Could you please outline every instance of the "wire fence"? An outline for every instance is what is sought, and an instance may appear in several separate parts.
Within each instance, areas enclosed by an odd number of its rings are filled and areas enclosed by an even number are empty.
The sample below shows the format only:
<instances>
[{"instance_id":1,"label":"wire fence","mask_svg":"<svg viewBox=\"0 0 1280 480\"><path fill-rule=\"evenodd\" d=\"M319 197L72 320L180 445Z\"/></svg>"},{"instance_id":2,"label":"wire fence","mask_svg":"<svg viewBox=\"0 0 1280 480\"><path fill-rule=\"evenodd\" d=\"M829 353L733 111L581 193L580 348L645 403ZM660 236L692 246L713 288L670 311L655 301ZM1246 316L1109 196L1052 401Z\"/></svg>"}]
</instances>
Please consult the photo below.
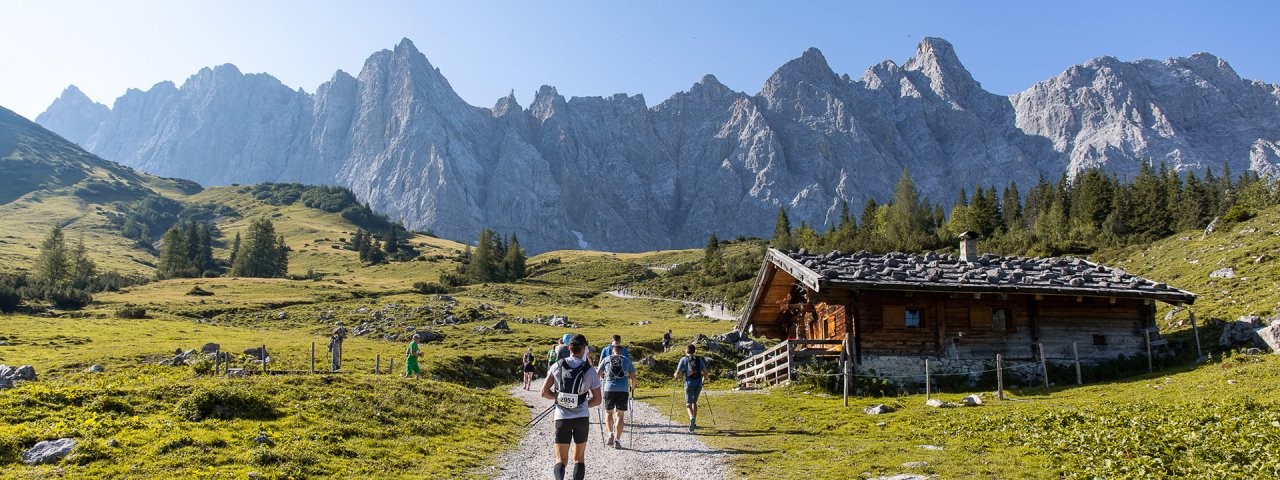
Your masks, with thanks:
<instances>
[{"instance_id":1,"label":"wire fence","mask_svg":"<svg viewBox=\"0 0 1280 480\"><path fill-rule=\"evenodd\" d=\"M922 372L918 374L896 375L877 375L855 374L850 376L861 378L896 379L919 378L927 376L937 377L940 376L973 376L988 373L996 372L1000 370L1010 370L1027 367L1040 368L1041 362L1029 362L1027 363L1009 365L997 368L970 371L932 372ZM799 375L817 377L841 377L845 373L838 373L810 372L798 368L795 374Z\"/></svg>"}]
</instances>

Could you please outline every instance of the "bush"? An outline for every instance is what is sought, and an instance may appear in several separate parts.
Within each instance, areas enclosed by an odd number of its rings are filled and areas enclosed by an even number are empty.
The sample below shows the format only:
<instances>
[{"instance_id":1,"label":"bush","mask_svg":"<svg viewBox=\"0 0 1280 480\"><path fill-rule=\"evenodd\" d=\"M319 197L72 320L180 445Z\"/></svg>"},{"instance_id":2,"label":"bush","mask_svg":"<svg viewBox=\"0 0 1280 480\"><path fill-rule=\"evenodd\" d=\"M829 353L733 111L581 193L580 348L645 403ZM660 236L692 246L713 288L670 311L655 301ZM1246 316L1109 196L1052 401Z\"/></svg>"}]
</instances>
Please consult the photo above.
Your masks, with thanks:
<instances>
[{"instance_id":1,"label":"bush","mask_svg":"<svg viewBox=\"0 0 1280 480\"><path fill-rule=\"evenodd\" d=\"M77 310L83 308L92 302L92 295L84 290L80 290L68 287L63 287L53 290L51 294L45 299L55 306L61 309L66 309Z\"/></svg>"},{"instance_id":2,"label":"bush","mask_svg":"<svg viewBox=\"0 0 1280 480\"><path fill-rule=\"evenodd\" d=\"M16 311L21 304L22 299L19 290L25 283L25 278L12 275L0 276L0 312L8 313Z\"/></svg>"},{"instance_id":3,"label":"bush","mask_svg":"<svg viewBox=\"0 0 1280 480\"><path fill-rule=\"evenodd\" d=\"M454 290L438 283L424 282L415 282L413 287L418 293L425 294L446 294L450 293Z\"/></svg>"},{"instance_id":4,"label":"bush","mask_svg":"<svg viewBox=\"0 0 1280 480\"><path fill-rule=\"evenodd\" d=\"M215 294L210 291L202 289L199 285L195 285L184 295L191 296L212 296Z\"/></svg>"},{"instance_id":5,"label":"bush","mask_svg":"<svg viewBox=\"0 0 1280 480\"><path fill-rule=\"evenodd\" d=\"M176 409L176 415L187 420L196 421L207 419L237 419L268 420L276 418L278 414L264 394L252 390L244 385L230 384L199 386L190 394L178 402Z\"/></svg>"},{"instance_id":6,"label":"bush","mask_svg":"<svg viewBox=\"0 0 1280 480\"><path fill-rule=\"evenodd\" d=\"M1234 223L1246 221L1255 217L1256 213L1250 209L1241 205L1233 205L1222 218L1225 221Z\"/></svg>"},{"instance_id":7,"label":"bush","mask_svg":"<svg viewBox=\"0 0 1280 480\"><path fill-rule=\"evenodd\" d=\"M146 318L147 311L145 308L132 305L126 305L114 311L114 315L116 318L129 319L141 319Z\"/></svg>"}]
</instances>

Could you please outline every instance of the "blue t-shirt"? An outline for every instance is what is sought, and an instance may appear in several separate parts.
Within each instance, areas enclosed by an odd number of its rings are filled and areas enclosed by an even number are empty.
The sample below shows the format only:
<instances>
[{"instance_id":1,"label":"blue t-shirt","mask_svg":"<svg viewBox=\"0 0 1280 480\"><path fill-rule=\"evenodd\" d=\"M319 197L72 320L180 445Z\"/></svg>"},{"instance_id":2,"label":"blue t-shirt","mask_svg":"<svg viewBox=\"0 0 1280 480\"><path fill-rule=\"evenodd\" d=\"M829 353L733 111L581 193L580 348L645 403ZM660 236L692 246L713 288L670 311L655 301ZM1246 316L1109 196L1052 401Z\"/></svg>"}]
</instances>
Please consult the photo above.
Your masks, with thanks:
<instances>
[{"instance_id":1,"label":"blue t-shirt","mask_svg":"<svg viewBox=\"0 0 1280 480\"><path fill-rule=\"evenodd\" d=\"M598 371L600 376L603 380L603 391L608 392L625 392L629 391L629 375L635 373L636 370L632 362L627 356L623 355L622 360L624 375L619 378L606 378L610 362L608 356L602 357Z\"/></svg>"},{"instance_id":2,"label":"blue t-shirt","mask_svg":"<svg viewBox=\"0 0 1280 480\"><path fill-rule=\"evenodd\" d=\"M687 355L681 359L677 366L676 371L681 372L686 386L701 386L703 382L703 378L701 375L693 377L688 376L689 362L690 357ZM698 362L696 366L701 367L700 369L704 375L706 371L706 365L704 360L697 357L693 357Z\"/></svg>"},{"instance_id":3,"label":"blue t-shirt","mask_svg":"<svg viewBox=\"0 0 1280 480\"><path fill-rule=\"evenodd\" d=\"M601 358L609 357L612 353L613 345L606 345L601 351ZM622 355L629 359L630 359L629 350L624 346L619 348L621 349Z\"/></svg>"}]
</instances>

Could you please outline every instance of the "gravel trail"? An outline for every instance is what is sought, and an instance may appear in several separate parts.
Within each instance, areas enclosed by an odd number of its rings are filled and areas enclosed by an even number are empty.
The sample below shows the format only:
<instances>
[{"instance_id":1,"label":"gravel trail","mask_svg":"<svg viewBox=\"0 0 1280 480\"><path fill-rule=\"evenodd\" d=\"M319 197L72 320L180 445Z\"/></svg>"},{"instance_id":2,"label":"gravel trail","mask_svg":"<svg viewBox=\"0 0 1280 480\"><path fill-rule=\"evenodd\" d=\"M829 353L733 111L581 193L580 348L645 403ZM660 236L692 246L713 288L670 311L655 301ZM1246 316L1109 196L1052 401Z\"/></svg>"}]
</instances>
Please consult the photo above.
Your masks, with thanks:
<instances>
[{"instance_id":1,"label":"gravel trail","mask_svg":"<svg viewBox=\"0 0 1280 480\"><path fill-rule=\"evenodd\" d=\"M586 450L587 478L648 479L724 479L726 470L723 460L724 452L711 449L694 434L690 434L679 421L669 423L668 417L653 407L642 402L633 402L634 424L629 418L623 439L624 449L604 448L600 425L594 408L591 415L592 427ZM554 422L550 415L529 431L516 447L505 454L491 473L498 479L539 480L551 479L554 456L552 435ZM540 398L536 391L526 391L517 386L511 389L512 395L523 401L530 410L530 418L548 407L551 401ZM677 419L684 417L681 411L676 413Z\"/></svg>"}]
</instances>

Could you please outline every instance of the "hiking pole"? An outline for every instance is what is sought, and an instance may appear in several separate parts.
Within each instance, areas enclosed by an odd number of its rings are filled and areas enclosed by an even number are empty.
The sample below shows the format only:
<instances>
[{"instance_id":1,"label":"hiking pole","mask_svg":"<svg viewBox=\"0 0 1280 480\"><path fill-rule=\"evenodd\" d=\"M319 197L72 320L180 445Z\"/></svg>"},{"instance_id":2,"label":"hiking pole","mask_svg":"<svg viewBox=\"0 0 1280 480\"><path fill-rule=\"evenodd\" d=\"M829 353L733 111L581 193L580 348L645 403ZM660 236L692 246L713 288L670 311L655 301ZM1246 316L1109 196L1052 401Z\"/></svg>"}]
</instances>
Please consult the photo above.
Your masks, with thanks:
<instances>
[{"instance_id":1,"label":"hiking pole","mask_svg":"<svg viewBox=\"0 0 1280 480\"><path fill-rule=\"evenodd\" d=\"M542 412L537 415L526 424L525 428L530 428L534 426L539 423L543 419L555 408L554 402L552 405Z\"/></svg>"},{"instance_id":2,"label":"hiking pole","mask_svg":"<svg viewBox=\"0 0 1280 480\"><path fill-rule=\"evenodd\" d=\"M636 426L634 422L634 414L635 410L634 403L634 388L632 388L628 399L629 405L628 412L629 420L627 423L630 429L629 438L629 444L634 449L634 439Z\"/></svg>"},{"instance_id":3,"label":"hiking pole","mask_svg":"<svg viewBox=\"0 0 1280 480\"><path fill-rule=\"evenodd\" d=\"M612 437L605 439L604 436L605 436L604 427L605 420L601 406L597 406L597 412L599 420L599 426L600 434L604 442L604 445L607 446L611 443Z\"/></svg>"},{"instance_id":4,"label":"hiking pole","mask_svg":"<svg viewBox=\"0 0 1280 480\"><path fill-rule=\"evenodd\" d=\"M709 392L703 397L704 403L707 409L712 421L713 427L716 427L716 422L714 412L712 408L711 409L711 404Z\"/></svg>"},{"instance_id":5,"label":"hiking pole","mask_svg":"<svg viewBox=\"0 0 1280 480\"><path fill-rule=\"evenodd\" d=\"M677 385L677 380L673 379L673 390L670 399L670 405L668 419L668 427L674 427L674 408Z\"/></svg>"}]
</instances>

